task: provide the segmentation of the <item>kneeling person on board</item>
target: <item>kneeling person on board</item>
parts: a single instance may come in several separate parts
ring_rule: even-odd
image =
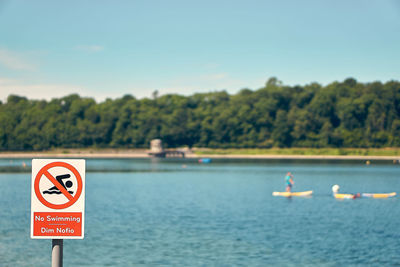
[[[339,185],[335,185],[333,186],[332,187],[332,191],[334,196],[336,197],[336,193],[337,194],[339,193],[339,189],[340,189]],[[361,194],[359,193],[355,193],[357,194],[347,194],[350,197],[345,197],[348,198],[352,197],[351,198],[355,199],[356,198],[360,198],[361,196]],[[343,194],[345,195],[347,195],[345,194]]]
[[[291,172],[288,172],[285,177],[286,186],[286,190],[287,192],[291,192],[291,189],[294,183],[293,178],[293,174],[292,176]]]

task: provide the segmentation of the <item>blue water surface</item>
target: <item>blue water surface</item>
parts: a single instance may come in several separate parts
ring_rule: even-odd
[[[199,164],[196,160],[184,159],[87,159],[86,186],[85,238],[81,240],[64,240],[64,266],[365,266],[400,266],[400,210],[398,197],[387,199],[375,199],[335,200],[330,193],[332,185],[339,184],[342,192],[356,193],[399,192],[400,186],[399,172],[400,166],[389,162],[366,164],[359,161],[289,161],[267,160],[213,160],[208,164]],[[2,159],[0,165],[4,170],[0,175],[0,266],[51,266],[51,240],[30,239],[30,209],[31,187],[30,160],[10,160]],[[315,190],[311,198],[296,198],[272,197],[272,191],[284,191],[284,176],[288,170],[294,174],[294,191]],[[25,165],[26,171],[10,172],[4,167],[14,166]]]

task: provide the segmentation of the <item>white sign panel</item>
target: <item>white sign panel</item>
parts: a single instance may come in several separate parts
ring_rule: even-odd
[[[81,159],[32,159],[31,206],[31,238],[46,239],[84,239],[84,217],[85,195],[85,160]]]

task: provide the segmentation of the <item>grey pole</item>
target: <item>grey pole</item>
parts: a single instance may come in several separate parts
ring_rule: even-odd
[[[63,265],[63,239],[52,239],[52,267],[62,267]]]

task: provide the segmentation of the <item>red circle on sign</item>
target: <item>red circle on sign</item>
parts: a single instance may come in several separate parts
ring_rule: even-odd
[[[82,179],[78,171],[71,165],[67,163],[63,162],[53,162],[46,165],[42,168],[40,170],[36,176],[34,185],[35,193],[40,202],[46,206],[53,209],[64,209],[69,207],[75,203],[79,198],[81,194],[82,190]],[[49,169],[53,168],[54,167],[62,167],[66,168],[72,172],[75,176],[78,183],[77,187],[77,191],[74,197],[71,196],[70,198],[66,196],[69,200],[69,201],[63,204],[54,204],[49,202],[44,198],[40,192],[39,185],[40,180],[46,172],[47,174]]]

